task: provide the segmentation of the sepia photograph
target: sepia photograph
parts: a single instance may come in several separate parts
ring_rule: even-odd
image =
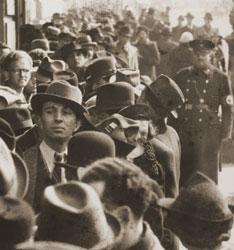
[[[234,86],[234,0],[0,0],[0,250],[234,250],[234,104],[233,100]]]

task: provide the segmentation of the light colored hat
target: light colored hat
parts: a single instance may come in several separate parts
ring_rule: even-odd
[[[185,44],[183,43],[187,43],[193,40],[194,39],[192,33],[188,32],[183,32],[181,35],[180,40],[179,38],[179,42]]]

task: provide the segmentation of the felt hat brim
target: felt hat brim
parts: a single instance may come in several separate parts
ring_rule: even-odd
[[[124,157],[130,153],[136,146],[119,140],[115,138],[110,136],[114,141],[115,142],[116,150],[116,156],[123,157]],[[88,130],[90,130],[99,131],[97,127],[95,126],[94,122],[90,116],[89,114],[83,114],[84,119],[87,125]],[[96,124],[100,122],[101,121],[96,121]],[[72,165],[70,165],[70,167],[75,167]],[[102,130],[101,132],[103,132]]]
[[[175,198],[161,198],[157,200],[157,204],[158,206],[163,208],[166,209],[170,210],[171,205],[175,202]]]
[[[16,197],[20,198],[24,198],[27,192],[29,184],[29,174],[28,169],[25,163],[21,157],[17,154],[13,152],[11,152],[12,157],[15,165],[17,178],[17,190]]]
[[[40,115],[41,111],[42,111],[42,107],[45,102],[50,101],[61,102],[68,105],[69,106],[78,114],[81,114],[87,112],[87,111],[83,106],[76,102],[71,100],[57,95],[44,93],[39,93],[33,97],[31,101],[31,105],[33,110],[35,113],[36,114]]]
[[[176,111],[174,110],[170,110],[168,109],[161,103],[159,98],[155,92],[151,87],[150,84],[146,83],[141,83],[146,86],[150,91],[157,99],[161,104],[163,108],[168,111],[168,113],[172,114],[174,117],[174,118],[178,118],[178,115]]]
[[[86,43],[82,43],[81,46],[83,47],[88,46],[92,46],[96,47],[97,45],[97,43],[95,42],[90,42]]]

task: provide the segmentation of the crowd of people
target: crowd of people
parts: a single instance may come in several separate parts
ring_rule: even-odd
[[[234,198],[224,196],[218,188],[218,173],[221,168],[220,146],[224,140],[232,139],[233,109],[233,88],[231,80],[233,76],[233,34],[226,38],[219,35],[218,30],[212,27],[212,14],[207,12],[204,16],[204,27],[194,27],[192,13],[178,17],[178,25],[171,30],[168,15],[169,7],[159,22],[154,8],[143,9],[138,19],[130,10],[124,10],[122,16],[106,11],[61,14],[55,13],[50,21],[40,26],[24,25],[20,28],[20,50],[14,50],[4,43],[0,43],[0,233],[0,250],[26,249],[71,250],[87,249],[98,250],[182,250],[223,250],[234,249],[232,230],[233,226]],[[231,13],[229,22],[234,26],[234,19]],[[188,24],[182,25],[186,18]]]

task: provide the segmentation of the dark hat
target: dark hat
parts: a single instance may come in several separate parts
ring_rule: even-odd
[[[120,68],[122,69],[118,69],[116,75],[116,80],[117,82],[121,82],[121,81],[130,83],[131,85],[135,87],[139,84],[140,84],[140,74],[139,70],[132,69],[128,68]]]
[[[87,50],[85,49],[80,45],[73,42],[74,43],[65,44],[61,49],[61,56],[64,61],[66,61],[71,54],[76,51],[81,51],[86,57],[87,53]]]
[[[0,110],[0,117],[6,120],[11,126],[15,134],[18,135],[21,133],[23,133],[25,130],[30,128],[33,127],[33,123],[30,111],[26,108],[8,108]]]
[[[137,145],[137,136],[140,128],[138,123],[135,121],[131,119],[126,118],[119,114],[114,114],[109,117],[96,125],[96,128],[100,131],[105,133],[112,137],[112,138],[115,142],[116,150],[116,156],[123,157],[124,157],[130,153]]]
[[[33,228],[34,222],[34,213],[32,207],[24,201],[20,199],[14,198],[7,196],[1,196],[0,199],[0,235],[1,233],[0,243],[1,249],[11,249],[15,244],[23,242],[29,239],[32,235]]]
[[[228,207],[228,204],[223,195],[214,182],[208,177],[200,172],[196,172],[187,182],[185,186],[176,198],[163,198],[158,200],[158,205],[168,211],[168,216],[167,225],[174,233],[178,235],[183,242],[189,245],[197,247],[211,247],[220,243],[225,240],[228,240],[230,236],[230,231],[233,221],[233,216]]]
[[[124,82],[115,82],[117,83],[106,84],[101,86],[97,88],[97,95],[96,104],[95,108],[98,110],[114,110],[119,109],[135,104],[135,98],[134,91],[133,87],[129,84]]]
[[[80,114],[86,112],[86,109],[81,105],[82,103],[82,94],[80,90],[66,81],[62,80],[55,80],[49,85],[45,93],[39,93],[33,96],[31,100],[31,104],[32,108],[35,113],[36,114],[40,115],[42,110],[42,105],[47,101],[52,101],[64,103],[68,105],[74,110],[75,110],[76,114]]]
[[[91,249],[109,249],[112,245],[121,235],[121,226],[118,220],[111,213],[104,213],[101,202],[96,191],[90,186],[84,183],[76,181],[71,181],[64,184],[59,184],[47,187],[44,192],[44,205],[38,219],[38,229],[36,237],[37,240],[59,241]]]
[[[146,105],[142,104],[134,104],[136,105],[132,105],[125,108],[121,109],[118,113],[125,117],[135,120],[145,120],[149,121],[150,120],[154,120],[155,118],[155,114],[154,110],[150,107]]]
[[[180,16],[178,16],[177,20],[182,20],[183,22],[184,18],[181,14]]]
[[[186,18],[191,19],[195,18],[194,17],[189,11],[186,16]]]
[[[59,166],[74,170],[77,170],[78,167],[84,167],[99,159],[107,157],[115,157],[115,144],[111,137],[104,133],[96,131],[84,131],[76,134],[69,140],[68,147],[67,163],[55,163]]]
[[[137,34],[142,31],[145,31],[148,35],[149,33],[149,28],[147,26],[141,25],[143,26],[138,26],[137,29]]]
[[[50,82],[52,79],[53,81],[53,76],[54,72],[59,71],[65,70],[66,66],[65,62],[61,60],[53,60],[48,57],[45,57],[42,61],[37,71],[37,72],[34,73],[34,77],[38,79],[40,82],[45,83]]]
[[[16,141],[15,134],[12,128],[9,123],[5,120],[1,118],[0,119],[0,136],[4,141],[10,150],[14,150],[15,148]]]
[[[123,25],[125,26],[121,26],[118,31],[119,36],[126,36],[130,38],[132,37],[132,32],[131,28],[127,25]]]
[[[157,79],[150,84],[145,84],[146,88],[145,91],[149,91],[153,94],[156,101],[156,102],[161,104],[162,109],[165,109],[165,113],[170,112],[176,117],[177,115],[175,111],[176,108],[184,102],[184,96],[181,90],[177,84],[169,77],[165,75],[162,74],[157,77]],[[144,100],[140,98],[138,103],[143,103],[143,104],[149,100]],[[152,103],[150,106],[154,109]]]
[[[164,25],[161,30],[161,35],[166,36],[170,36],[172,34],[171,30],[169,26]]]
[[[37,88],[37,93],[45,93],[49,85],[50,84],[44,83],[42,83],[38,85]]]
[[[85,35],[77,37],[76,42],[77,44],[83,46],[81,47],[88,46],[92,46],[96,47],[97,45],[97,43],[92,41],[92,38],[88,35]]]
[[[92,62],[87,68],[84,75],[85,81],[89,83],[95,83],[99,81],[101,79],[105,77],[110,76],[116,73],[116,60],[112,57],[109,56],[107,57],[98,58],[92,61]]]
[[[49,51],[50,49],[49,40],[47,39],[34,39],[31,43],[31,48],[32,50],[38,48],[40,48],[46,51]]]
[[[215,44],[212,41],[203,39],[196,39],[192,41],[189,44],[192,49],[196,52],[205,51],[211,51],[215,48]]]
[[[210,12],[206,12],[204,18],[205,19],[209,20],[213,20],[213,17],[211,13]]]
[[[88,249],[84,248],[70,244],[61,242],[47,241],[35,241],[33,242],[27,242],[19,244],[18,243],[15,247],[14,245],[14,250],[86,250]]]

